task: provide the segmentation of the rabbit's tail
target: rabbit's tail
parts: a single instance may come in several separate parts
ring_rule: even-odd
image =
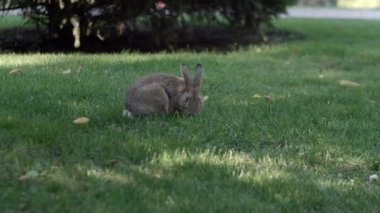
[[[132,119],[134,117],[132,113],[126,109],[124,109],[122,113],[123,117],[124,117]]]

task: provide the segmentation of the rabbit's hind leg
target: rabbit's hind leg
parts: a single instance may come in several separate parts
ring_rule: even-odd
[[[141,116],[146,115],[152,113],[158,113],[165,114],[169,113],[169,99],[168,95],[165,90],[160,83],[153,83],[151,84],[145,85],[136,89],[129,97],[127,101],[127,110],[126,114],[128,117],[128,112],[130,112],[132,116]]]

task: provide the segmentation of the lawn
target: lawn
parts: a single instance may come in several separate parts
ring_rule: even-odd
[[[21,16],[16,16],[10,15],[8,16],[0,16],[0,29],[3,30],[11,29],[16,27],[31,26],[29,23],[24,21]]]
[[[380,212],[380,181],[369,181],[369,175],[379,174],[380,156],[380,71],[380,25],[374,21],[348,21],[287,19],[274,22],[278,28],[291,30],[303,34],[303,39],[286,43],[256,46],[242,50],[225,53],[210,52],[196,53],[190,52],[143,54],[126,52],[118,54],[0,54],[0,212],[225,212]],[[201,114],[195,117],[157,116],[131,120],[121,118],[125,91],[131,83],[143,75],[155,71],[165,71],[180,75],[179,66],[184,62],[195,68],[195,63],[202,63],[205,68],[202,92],[209,97]],[[87,125],[74,125],[73,120],[82,116],[91,118]],[[356,82],[360,86],[340,85],[340,80]],[[14,76],[8,73],[16,67],[23,72]]]

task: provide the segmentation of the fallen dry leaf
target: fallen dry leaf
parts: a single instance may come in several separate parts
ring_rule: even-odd
[[[257,94],[255,94],[251,97],[254,98],[258,99],[261,98],[261,95]]]
[[[22,71],[20,69],[16,68],[17,69],[13,69],[8,73],[11,75],[15,75],[13,76],[18,75],[22,74]]]
[[[116,165],[118,162],[119,164],[119,160],[117,159],[112,159],[108,161],[107,160],[106,165],[112,167]]]
[[[318,73],[318,78],[320,78],[320,79],[324,78],[324,76],[322,72],[322,70],[320,67]]]
[[[273,101],[273,97],[268,95],[265,95],[264,98],[268,101]]]
[[[20,176],[19,180],[22,181],[23,181],[34,178],[38,177],[39,173],[38,172],[34,170],[31,170],[29,171],[23,175],[21,176]]]
[[[71,74],[71,69],[66,70],[62,71],[62,74],[67,75],[67,74]]]
[[[79,125],[83,124],[87,124],[90,120],[89,118],[85,117],[80,117],[76,119],[72,122],[75,124]]]
[[[354,87],[358,87],[361,85],[358,83],[346,80],[341,80],[340,79],[339,84],[343,86]]]
[[[274,98],[270,95],[265,95],[261,96],[261,95],[256,93],[256,94],[253,95],[252,98],[257,99],[263,98],[267,101],[269,101],[269,102],[274,100]]]

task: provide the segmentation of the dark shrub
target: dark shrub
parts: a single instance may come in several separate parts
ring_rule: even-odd
[[[1,4],[1,10],[5,11],[11,9],[19,8],[23,11],[25,18],[33,22],[38,26],[46,26],[49,36],[61,39],[73,39],[75,47],[80,47],[81,41],[90,36],[96,36],[98,39],[103,40],[110,36],[120,35],[126,32],[137,31],[150,31],[154,36],[157,42],[169,43],[176,40],[178,36],[172,31],[178,28],[193,25],[207,25],[214,24],[229,27],[249,29],[257,33],[260,31],[260,27],[264,24],[270,24],[271,20],[279,14],[286,12],[286,6],[295,2],[295,0],[13,0],[0,0]]]

